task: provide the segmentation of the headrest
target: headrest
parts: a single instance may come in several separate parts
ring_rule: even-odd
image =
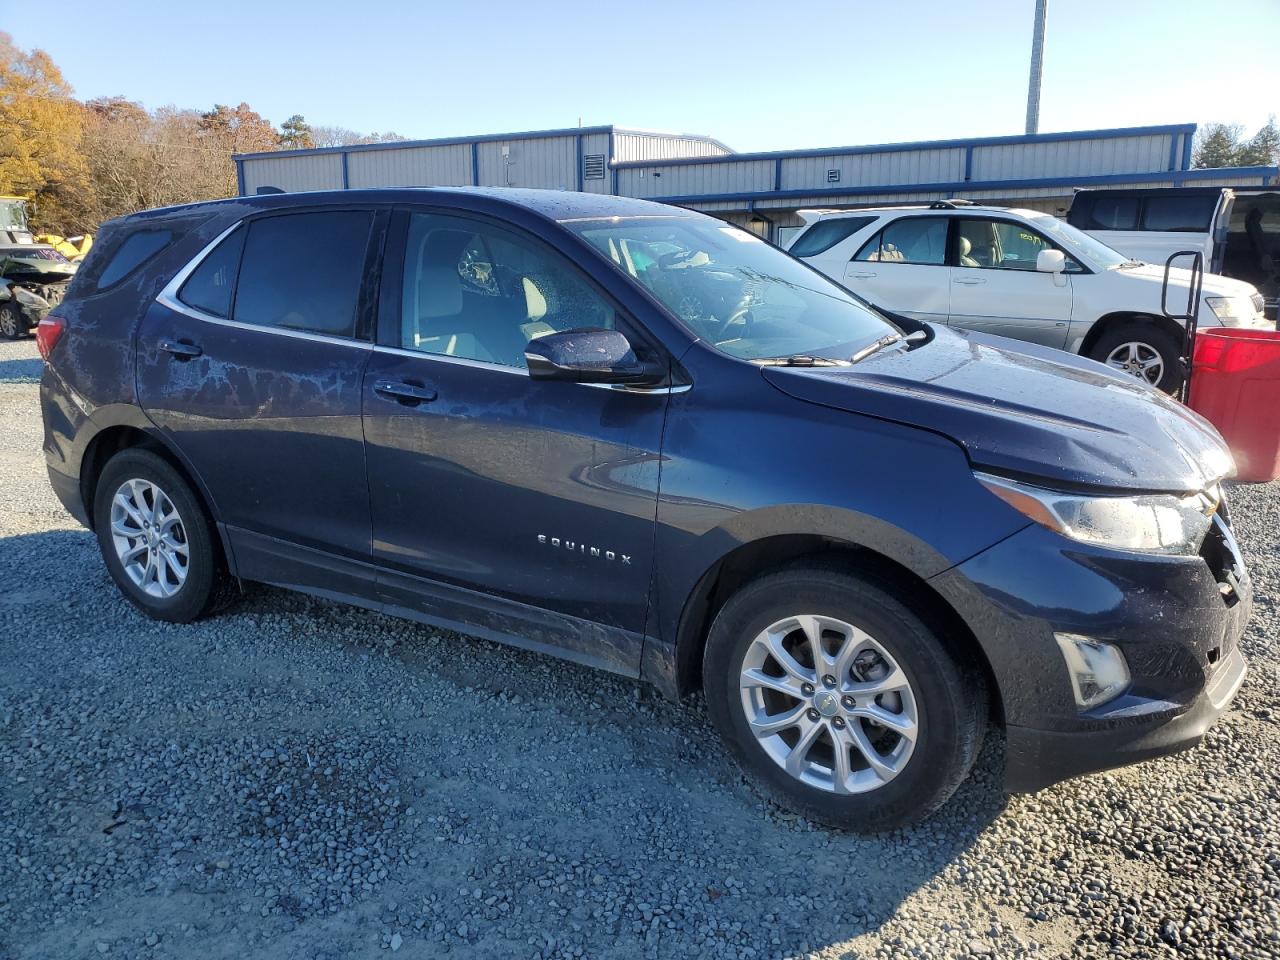
[[[962,257],[969,255],[971,251],[972,245],[969,239],[963,236],[959,236],[959,255]]]
[[[436,318],[456,315],[462,311],[463,297],[461,280],[456,267],[452,268],[432,266],[423,266],[419,272],[418,279],[418,315],[420,319]]]

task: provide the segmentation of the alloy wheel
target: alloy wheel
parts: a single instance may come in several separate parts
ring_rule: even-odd
[[[153,482],[143,479],[130,479],[121,484],[111,502],[110,522],[112,541],[125,575],[148,596],[164,599],[174,596],[186,581],[189,570],[189,546],[183,521],[169,496]]]
[[[758,634],[744,656],[739,682],[741,702],[749,727],[766,754],[786,772],[802,782],[834,794],[856,794],[874,790],[900,775],[910,759],[920,733],[916,697],[904,672],[886,648],[861,629],[838,619],[815,615],[798,615],[777,621]]]
[[[1104,363],[1116,369],[1142,379],[1153,385],[1159,384],[1164,374],[1164,360],[1160,353],[1149,344],[1137,340],[1119,344],[1107,357]]]
[[[0,333],[7,338],[16,339],[19,334],[19,325],[16,310],[12,305],[7,305],[0,309]]]

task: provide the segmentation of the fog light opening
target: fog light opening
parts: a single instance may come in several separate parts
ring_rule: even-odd
[[[1130,674],[1123,653],[1114,645],[1079,635],[1055,633],[1055,637],[1063,654],[1077,704],[1082,709],[1094,708],[1116,698],[1130,685]]]

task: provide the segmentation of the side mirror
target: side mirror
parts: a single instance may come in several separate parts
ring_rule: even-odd
[[[1066,266],[1066,258],[1063,252],[1055,249],[1045,249],[1038,252],[1036,263],[1037,272],[1054,273],[1060,273],[1064,271]]]
[[[627,384],[637,385],[656,384],[665,377],[666,371],[657,366],[642,363],[636,356],[627,338],[617,330],[597,329],[580,329],[548,334],[530,341],[525,350],[525,357],[531,379],[556,380],[584,383]]]

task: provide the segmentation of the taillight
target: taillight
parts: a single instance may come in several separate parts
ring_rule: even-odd
[[[65,330],[66,323],[62,318],[50,315],[40,320],[36,332],[36,340],[38,349],[42,357],[47,361],[51,352]]]

